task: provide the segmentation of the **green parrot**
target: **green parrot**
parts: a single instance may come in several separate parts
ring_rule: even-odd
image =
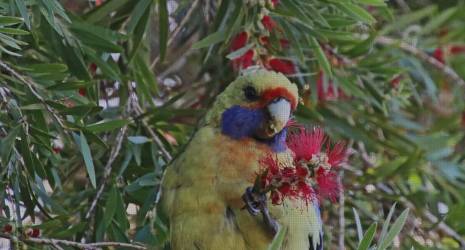
[[[308,204],[299,200],[286,199],[282,205],[274,205],[266,198],[267,214],[256,216],[249,211],[255,209],[245,202],[243,198],[254,184],[260,168],[259,160],[268,154],[274,154],[282,162],[292,161],[293,154],[286,144],[287,124],[298,103],[298,88],[282,74],[257,68],[246,70],[217,97],[212,107],[199,124],[199,128],[193,136],[183,152],[169,164],[162,181],[159,210],[169,221],[170,233],[169,237],[171,249],[178,250],[198,249],[213,250],[219,249],[256,250],[267,249],[276,235],[276,225],[286,232],[282,248],[286,250],[322,249],[322,225],[318,205],[316,200]]]

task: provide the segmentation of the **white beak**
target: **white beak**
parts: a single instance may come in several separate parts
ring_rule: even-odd
[[[290,118],[291,110],[291,105],[289,101],[283,98],[278,98],[274,100],[267,106],[269,113],[270,114],[274,122],[274,130],[281,130],[286,125]]]

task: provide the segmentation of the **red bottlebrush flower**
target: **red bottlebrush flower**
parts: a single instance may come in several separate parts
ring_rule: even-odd
[[[291,167],[285,167],[281,169],[281,174],[280,172],[281,177],[291,179],[289,178],[293,178],[295,175],[295,168]]]
[[[292,119],[288,120],[288,121],[285,127],[288,128],[297,128],[302,129],[303,127],[303,126],[293,119]]]
[[[260,43],[265,46],[268,46],[269,44],[269,37],[267,36],[262,36],[258,39],[260,39]]]
[[[233,51],[237,50],[243,47],[247,44],[248,38],[248,33],[244,31],[245,32],[241,32],[235,35],[231,42],[230,50]]]
[[[280,44],[283,49],[285,49],[289,48],[290,44],[290,41],[286,39],[280,39]]]
[[[278,205],[282,204],[283,200],[283,197],[281,193],[277,191],[272,191],[270,196],[271,198],[272,204],[277,205]]]
[[[330,172],[322,168],[319,168],[316,173],[316,181],[318,189],[318,196],[320,200],[327,198],[334,202],[336,201],[342,188],[340,183],[335,172]]]
[[[297,176],[301,178],[304,178],[308,177],[310,172],[309,172],[308,168],[301,166],[296,166],[295,171]]]
[[[328,162],[331,166],[332,167],[336,167],[340,165],[345,159],[346,155],[346,151],[345,144],[344,142],[337,142],[331,150],[328,145],[326,152],[326,153],[328,157]]]
[[[36,228],[29,228],[26,232],[26,234],[30,237],[36,238],[40,236],[40,229]]]
[[[89,66],[89,70],[91,74],[91,75],[95,75],[96,74],[97,66],[95,63],[91,63]]]
[[[294,152],[296,162],[303,160],[307,161],[311,160],[312,156],[320,152],[325,139],[325,136],[323,130],[319,128],[315,128],[311,131],[302,128],[299,132],[290,134],[288,138],[287,144],[290,149]]]
[[[307,202],[314,198],[315,193],[312,187],[307,182],[303,181],[299,181],[297,184],[297,189],[299,197]]]
[[[12,225],[10,224],[5,224],[2,229],[2,232],[5,233],[11,233],[13,229]]]
[[[339,88],[336,89],[333,84],[331,80],[328,82],[328,86],[325,90],[324,81],[324,74],[322,70],[320,70],[317,79],[317,84],[316,82],[317,88],[317,92],[318,100],[324,102],[324,101],[335,100],[340,97],[344,98],[346,96],[344,92]]]
[[[294,196],[295,191],[293,190],[291,184],[287,182],[283,182],[278,188],[277,190],[284,196],[282,197],[289,196]]]
[[[291,74],[295,74],[295,66],[293,62],[289,60],[273,58],[268,61],[267,66],[268,69],[271,69],[277,72],[280,72],[287,75]]]
[[[444,50],[441,48],[439,47],[435,49],[433,53],[433,57],[440,62],[444,64],[445,62],[444,54]]]
[[[270,16],[266,15],[262,18],[262,20],[261,21],[263,25],[267,30],[271,32],[277,25],[276,23]]]
[[[103,0],[95,0],[95,4],[96,6],[100,6],[103,2]]]
[[[461,53],[465,53],[465,45],[454,45],[449,48],[449,50],[452,55],[456,55]]]
[[[86,96],[87,92],[86,88],[81,87],[78,91],[79,95],[84,96]]]
[[[397,88],[399,85],[402,78],[402,76],[401,75],[397,75],[397,76],[390,80],[390,83],[393,88]]]
[[[280,0],[271,0],[273,7],[276,7],[280,2]]]
[[[233,68],[236,70],[244,69],[252,65],[253,65],[254,50],[250,49],[241,56],[237,58],[233,59],[232,64],[233,64]]]

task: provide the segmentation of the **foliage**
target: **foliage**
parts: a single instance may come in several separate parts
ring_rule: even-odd
[[[214,98],[236,75],[245,62],[283,71],[299,86],[302,99],[296,115],[298,121],[309,126],[320,125],[331,138],[348,140],[350,157],[340,174],[346,191],[338,204],[322,203],[326,245],[330,250],[342,245],[349,249],[367,249],[377,243],[377,249],[385,249],[394,241],[402,248],[431,249],[450,249],[464,247],[465,176],[463,94],[465,71],[465,7],[462,1],[445,1],[319,0],[243,1],[127,0],[88,1],[2,0],[0,5],[0,225],[5,233],[28,237],[38,228],[41,236],[78,242],[98,242],[102,241],[135,242],[158,246],[167,238],[167,228],[158,220],[155,208],[160,180],[167,162],[181,150],[195,129],[195,125]],[[233,50],[231,42],[242,32],[247,32],[246,42]],[[411,212],[385,214],[394,202]],[[374,223],[383,224],[381,233]],[[360,215],[354,216],[353,207]],[[388,228],[391,218],[395,222]]]

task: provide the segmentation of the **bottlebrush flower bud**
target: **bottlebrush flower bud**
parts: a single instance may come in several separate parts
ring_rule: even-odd
[[[465,53],[465,45],[454,45],[449,48],[449,52],[453,55],[456,55],[461,53]]]
[[[267,65],[266,65],[268,69],[271,69],[277,72],[280,72],[287,75],[294,74],[296,73],[296,68],[295,64],[291,61],[286,59],[282,59],[275,58],[268,60]]]
[[[271,32],[277,25],[275,21],[268,15],[265,15],[261,20],[261,22],[265,28],[266,29]]]
[[[26,235],[30,237],[36,238],[40,236],[40,229],[36,228],[30,228],[26,230]]]
[[[13,226],[10,224],[5,224],[2,229],[2,232],[5,233],[11,233],[13,230]]]
[[[62,139],[58,137],[52,141],[52,149],[55,154],[59,154],[63,149],[64,148],[64,144],[62,140],[60,140]]]
[[[84,96],[82,97],[86,96],[87,92],[86,88],[82,87],[78,90],[79,95]]]
[[[445,59],[444,50],[441,48],[439,47],[435,49],[433,53],[433,57],[440,62],[444,64],[445,63]]]
[[[248,36],[249,36],[247,32],[244,31],[239,33],[234,36],[231,42],[230,49],[230,51],[235,51],[243,47],[247,44],[248,40]]]
[[[237,58],[233,59],[232,63],[235,70],[245,69],[252,65],[253,65],[254,61],[253,62],[254,54],[255,54],[254,50],[251,49],[249,50],[241,56]]]

